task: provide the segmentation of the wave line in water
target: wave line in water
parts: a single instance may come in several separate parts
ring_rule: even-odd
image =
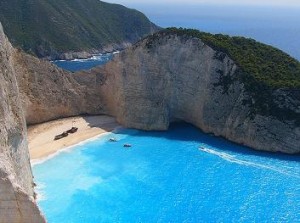
[[[215,155],[229,162],[239,164],[239,165],[250,166],[252,167],[266,169],[283,174],[288,176],[293,177],[300,179],[300,176],[298,175],[292,174],[288,172],[274,167],[248,161],[236,158],[236,156],[228,154],[224,152],[219,152],[215,150],[206,148],[204,147],[200,147],[199,150],[210,154]]]

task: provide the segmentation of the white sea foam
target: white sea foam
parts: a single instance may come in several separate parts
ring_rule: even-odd
[[[115,55],[115,54],[119,54],[121,52],[119,51],[114,51],[114,52],[102,54],[101,53],[99,54],[94,54],[90,57],[85,59],[75,59],[71,60],[68,61],[74,62],[84,62],[93,60],[97,61],[97,60],[99,61],[108,59],[108,56]],[[55,61],[50,61],[53,62],[62,62],[67,61],[69,60],[53,60]]]
[[[102,60],[102,57],[104,56],[100,55],[94,55],[96,56],[92,56],[89,60]]]
[[[60,62],[64,62],[68,60],[50,60],[51,63]]]
[[[70,61],[79,62],[84,62],[88,60],[89,59],[75,59]]]
[[[299,174],[291,173],[285,170],[274,167],[275,166],[261,164],[236,158],[236,156],[228,154],[224,152],[221,152],[211,149],[201,146],[200,146],[199,150],[210,154],[215,155],[229,162],[239,164],[239,165],[250,166],[252,167],[266,169],[283,174],[289,176],[294,177],[300,179],[300,175]],[[286,168],[286,166],[282,166],[285,168]]]
[[[45,189],[45,184],[38,182],[37,181],[37,186],[35,188],[36,196],[36,200],[39,201],[37,202],[42,201],[47,199],[44,193],[43,194],[44,187]]]

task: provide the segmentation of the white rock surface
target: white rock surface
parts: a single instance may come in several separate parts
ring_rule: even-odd
[[[12,58],[13,49],[3,32],[1,24],[0,25],[0,223],[32,223],[45,222],[34,200],[33,184],[32,175],[27,144],[27,133],[23,111],[19,96],[18,87],[15,75]]]
[[[214,50],[196,38],[168,34],[155,39],[148,38],[129,48],[118,55],[110,62],[102,68],[96,68],[89,71],[74,73],[66,72],[49,63],[19,52],[14,54],[15,68],[20,89],[21,100],[25,111],[27,124],[39,123],[63,117],[67,117],[82,114],[103,114],[115,116],[123,126],[147,130],[166,130],[171,122],[179,120],[190,123],[209,133],[224,137],[236,143],[243,144],[258,150],[277,151],[288,153],[300,153],[300,92],[280,89],[273,92],[272,99],[277,108],[284,108],[284,112],[292,112],[294,117],[298,117],[298,121],[262,114],[258,112],[253,114],[253,107],[244,101],[256,101],[246,91],[243,83],[238,80],[236,71],[238,68],[234,61],[225,54]],[[224,84],[224,80],[229,80],[228,85]]]
[[[105,83],[101,88],[104,102],[107,106],[108,111],[115,116],[120,123],[128,127],[147,130],[166,130],[171,122],[178,120],[184,121],[192,124],[207,132],[223,137],[237,143],[246,145],[255,149],[270,151],[278,151],[286,153],[300,153],[300,126],[293,120],[279,120],[278,118],[257,113],[250,115],[251,105],[243,103],[245,99],[256,100],[248,95],[243,84],[235,78],[237,66],[226,54],[216,51],[203,43],[200,39],[183,36],[172,35],[168,34],[154,40],[150,38],[144,40],[115,57],[113,61],[109,63],[103,68],[96,68],[93,72],[104,75]],[[276,102],[278,107],[285,107],[287,111],[292,112],[300,120],[300,94],[278,90],[272,95],[275,102],[279,97],[275,94],[280,94],[284,102]],[[226,90],[221,81],[228,77],[232,80]]]

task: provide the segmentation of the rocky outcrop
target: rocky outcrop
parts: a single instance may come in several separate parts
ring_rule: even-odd
[[[193,124],[204,131],[259,150],[276,151],[287,153],[295,153],[300,152],[300,95],[299,90],[283,89],[278,88],[271,92],[263,91],[260,98],[248,91],[239,75],[239,67],[227,54],[213,49],[198,38],[165,33],[147,38],[119,54],[109,63],[105,66],[88,71],[76,73],[70,73],[62,70],[51,64],[20,52],[14,53],[14,66],[18,81],[27,124],[39,123],[58,118],[86,114],[105,114],[115,116],[122,125],[133,128],[148,130],[166,130],[172,121],[183,121]],[[271,112],[265,113],[257,109],[258,105],[264,106],[264,99],[271,100]]]
[[[75,75],[70,72],[64,71],[56,66],[47,61],[42,60],[21,52],[14,52],[14,66],[16,73],[19,86],[20,95],[25,114],[27,125],[40,123],[59,118],[73,116],[83,114],[100,114],[104,113],[101,98],[96,92],[95,88],[101,81],[96,75],[79,78],[82,82],[78,82],[75,78]]]
[[[241,80],[238,65],[225,53],[215,50],[197,38],[172,34],[159,34],[158,38],[149,37],[124,51],[118,55],[107,65],[84,72],[72,73],[64,71],[49,63],[19,52],[14,54],[15,68],[25,111],[27,124],[33,124],[43,122],[62,117],[74,116],[81,114],[105,114],[115,116],[123,126],[146,130],[166,130],[172,121],[183,121],[193,124],[204,131],[259,150],[276,151],[287,153],[300,153],[300,94],[298,89],[276,89],[264,97],[271,98],[272,111],[268,114],[259,111],[255,102],[264,103],[262,96],[258,99],[246,89],[245,84]]]
[[[23,110],[18,91],[18,87],[14,67],[12,55],[14,51],[4,34],[0,23],[0,223],[14,223],[19,222],[26,223],[45,222],[35,202],[34,197],[32,174],[31,169],[27,144],[27,132]]]
[[[300,117],[300,98],[299,90],[288,90],[278,89],[272,93],[273,111],[278,111],[276,116],[256,112],[252,104],[245,102],[257,100],[245,88],[244,83],[237,78],[238,72],[238,66],[229,56],[222,52],[216,51],[199,39],[186,36],[178,36],[174,34],[162,34],[156,38],[149,37],[121,53],[103,68],[94,69],[95,73],[102,74],[105,78],[105,84],[101,88],[104,99],[103,103],[107,105],[108,111],[115,116],[122,125],[133,128],[148,130],[166,130],[171,122],[180,120],[193,124],[204,131],[259,150],[276,151],[287,153],[300,153],[300,127],[299,123]],[[280,112],[287,114],[291,113],[290,119],[286,119]]]
[[[105,53],[110,53],[116,51],[124,50],[126,48],[131,46],[132,44],[129,42],[123,42],[120,44],[109,44],[100,49],[97,50],[93,49],[87,51],[73,52],[58,53],[47,57],[46,58],[50,60],[65,60],[82,59],[86,59],[91,57],[96,54]]]

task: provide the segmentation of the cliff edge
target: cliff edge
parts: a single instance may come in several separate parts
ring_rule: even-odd
[[[97,88],[101,86],[101,79],[96,75],[84,76],[86,75],[76,75],[70,72],[61,69],[48,61],[39,59],[20,51],[15,51],[13,54],[14,67],[19,88],[21,102],[23,106],[27,125],[35,124],[66,117],[89,114],[91,115],[100,114],[107,114],[101,99],[101,96],[98,92]],[[74,77],[78,76],[78,80]]]
[[[300,153],[300,91],[298,85],[300,81],[300,67],[298,62],[277,49],[243,38],[233,38],[225,36],[198,33],[194,35],[195,30],[184,30],[170,29],[155,34],[146,38],[117,56],[112,61],[102,68],[95,69],[94,72],[105,76],[105,84],[102,89],[109,112],[114,115],[121,124],[127,127],[148,130],[166,130],[172,121],[183,121],[193,124],[205,132],[226,138],[231,141],[251,147],[258,150],[289,153]],[[251,62],[251,56],[246,53],[255,53],[254,58],[261,60],[256,63]],[[280,77],[281,64],[287,73]],[[270,71],[266,70],[269,66],[274,67]],[[221,42],[225,47],[221,47]],[[270,65],[272,61],[276,62]],[[282,61],[278,61],[281,57]]]
[[[45,222],[35,202],[33,187],[33,183],[27,143],[27,131],[21,102],[19,96],[19,91],[12,59],[12,55],[14,50],[4,34],[0,23],[0,109],[0,223],[13,223],[17,222],[28,223],[34,223]]]
[[[193,30],[168,29],[157,33],[142,40],[133,46],[123,51],[103,67],[98,67],[91,70],[74,73],[66,72],[50,63],[33,57],[21,52],[14,54],[15,68],[20,90],[20,97],[24,107],[27,124],[35,124],[58,118],[86,114],[103,114],[115,116],[119,123],[127,127],[148,130],[167,130],[171,122],[184,121],[192,124],[204,131],[259,150],[288,153],[300,153],[300,66],[299,62],[280,51],[272,47],[245,38],[206,34]]]

